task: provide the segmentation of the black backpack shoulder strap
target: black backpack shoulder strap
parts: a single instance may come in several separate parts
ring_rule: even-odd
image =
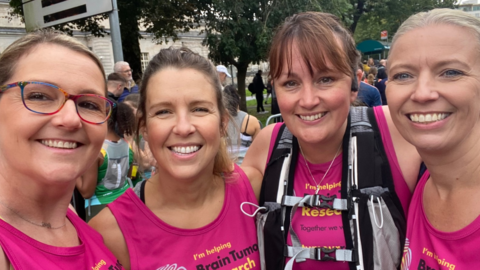
[[[376,171],[380,170],[381,171],[380,175],[383,180],[383,186],[388,188],[391,193],[395,195],[395,203],[401,210],[402,207],[399,199],[395,191],[395,187],[393,179],[392,172],[385,149],[380,132],[373,108],[368,108],[367,112],[372,126],[374,137],[376,153],[375,154],[375,165],[377,166]],[[362,178],[358,178],[362,181],[365,180]],[[382,160],[376,160],[380,158]]]
[[[352,117],[352,135],[357,136],[357,155],[358,169],[359,189],[376,186],[383,186],[384,177],[391,178],[386,182],[391,182],[392,178],[388,161],[385,153],[381,137],[376,120],[373,109],[365,107],[356,107],[351,109]]]
[[[277,193],[279,186],[279,180],[284,159],[287,155],[291,153],[292,144],[293,140],[293,136],[288,129],[285,124],[282,124],[275,140],[273,151],[268,160],[263,179],[262,184],[259,203],[263,206],[266,201],[274,202],[276,201]]]
[[[342,143],[342,148],[343,152],[342,159],[342,168],[341,191],[341,198],[346,198],[351,198],[349,190],[349,147],[350,141],[351,119],[351,112],[348,116],[346,129]],[[344,230],[345,245],[346,249],[353,250],[354,246],[353,247],[352,231],[346,228],[350,228],[350,215],[353,214],[349,211],[342,211],[342,222]],[[355,263],[351,262],[349,265],[350,270],[355,270]],[[351,200],[349,199],[348,202],[348,208],[351,209]]]

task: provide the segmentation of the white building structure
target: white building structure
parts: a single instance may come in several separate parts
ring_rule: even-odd
[[[480,0],[460,0],[458,3],[458,8],[456,9],[459,9],[471,14],[476,17],[479,18],[480,18]]]
[[[208,58],[209,49],[201,44],[206,34],[199,35],[199,30],[192,30],[187,33],[178,33],[179,39],[174,42],[171,40],[161,43],[153,39],[153,35],[141,30],[142,39],[139,40],[140,45],[142,70],[145,69],[150,59],[163,48],[185,46],[197,53]],[[0,0],[0,53],[13,42],[26,34],[25,26],[19,17],[13,17],[8,13],[12,10],[9,5],[10,0]],[[111,37],[108,33],[103,37],[96,37],[87,32],[74,31],[73,36],[92,50],[100,59],[107,75],[113,72],[114,61]],[[268,63],[262,62],[263,63],[250,65],[247,72],[246,85],[251,82],[255,74],[259,69],[263,70],[265,75],[269,69]],[[232,71],[233,79],[228,78],[227,83],[230,84],[233,80],[236,84],[236,67],[230,66],[227,68]],[[101,23],[109,33],[110,26],[108,18]],[[267,83],[266,76],[264,76],[264,82]]]
[[[153,39],[153,35],[142,31],[141,34],[144,38],[139,40],[141,53],[142,70],[146,67],[150,59],[163,48],[185,46],[205,57],[208,57],[208,48],[202,45],[204,35],[199,35],[199,31],[194,31],[179,34],[179,39],[175,42],[170,41],[166,43],[162,42],[161,44]],[[9,0],[0,0],[0,53],[13,42],[26,34],[25,26],[18,17],[12,17],[9,13],[10,11]],[[106,74],[113,72],[113,67],[114,63],[111,37],[107,34],[103,37],[96,37],[86,32],[75,31],[73,35],[81,42],[90,48],[100,59],[104,66]],[[107,31],[110,29],[109,22],[110,21],[106,20],[101,23]]]

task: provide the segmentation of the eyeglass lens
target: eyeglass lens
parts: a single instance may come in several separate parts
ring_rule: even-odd
[[[34,84],[30,83],[23,87],[23,100],[25,105],[29,110],[40,113],[49,114],[57,112],[62,107],[65,102],[66,97],[62,91],[51,86],[40,84]],[[109,115],[112,108],[109,102],[99,97],[95,96],[84,95],[74,99],[78,115],[84,120],[89,122],[98,123],[104,122]]]

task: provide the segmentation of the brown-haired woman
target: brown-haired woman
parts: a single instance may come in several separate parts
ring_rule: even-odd
[[[228,138],[230,147],[229,151],[232,155],[232,159],[236,160],[236,164],[241,165],[244,157],[249,147],[254,139],[260,131],[261,127],[257,118],[239,109],[240,101],[240,97],[235,86],[229,85],[224,88],[223,92],[225,105],[232,119],[228,124]]]
[[[140,93],[141,97],[138,109],[139,123],[137,129],[148,143],[157,163],[155,175],[136,188],[136,194],[129,190],[95,217],[90,224],[102,234],[107,245],[127,269],[217,269],[242,267],[248,269],[259,269],[260,265],[254,219],[241,212],[250,210],[247,205],[257,201],[248,179],[240,168],[234,165],[230,159],[225,142],[227,134],[228,113],[222,102],[221,86],[215,69],[208,60],[185,48],[177,49],[162,49],[150,62],[144,74]]]
[[[374,246],[373,251],[389,251],[392,259],[381,267],[392,269],[400,264],[402,234],[386,235],[387,241],[397,243],[395,252],[388,250],[389,246],[375,245],[372,239],[361,239],[348,229],[351,221],[354,227],[359,212],[355,212],[358,201],[354,200],[350,194],[360,197],[367,196],[365,207],[378,203],[384,198],[393,201],[398,215],[405,216],[420,164],[420,159],[414,148],[400,136],[391,121],[388,108],[377,107],[371,111],[371,130],[377,125],[379,130],[375,132],[375,147],[367,148],[383,157],[359,159],[359,163],[366,162],[374,167],[381,160],[383,165],[391,167],[391,174],[382,166],[381,179],[390,179],[389,189],[382,180],[379,193],[364,195],[357,188],[362,187],[368,179],[358,179],[358,185],[350,182],[353,178],[352,166],[354,142],[352,120],[361,116],[353,110],[349,117],[350,106],[357,96],[358,82],[361,78],[361,72],[357,72],[358,54],[352,37],[335,16],[323,13],[309,12],[292,16],[281,26],[274,37],[270,53],[270,75],[273,80],[281,113],[285,123],[270,125],[263,129],[251,146],[241,167],[251,176],[255,192],[260,193],[260,206],[267,206],[273,219],[267,216],[264,232],[266,267],[270,269],[281,269],[287,263],[287,268],[302,269],[352,269],[360,264],[365,269],[373,269],[378,260],[383,260],[382,256],[373,257],[368,248]],[[374,227],[383,235],[381,220],[387,220],[386,214],[380,218],[376,216]],[[342,202],[348,201],[344,206],[332,205],[332,201]],[[319,199],[313,203],[306,203],[306,199]],[[364,256],[358,255],[357,250],[363,248]],[[378,148],[386,148],[381,152]]]
[[[76,179],[88,169],[98,155],[107,131],[106,123],[114,104],[107,100],[106,82],[102,64],[90,50],[72,37],[53,31],[28,33],[10,45],[0,56],[0,185],[0,269],[94,269],[98,268],[123,269],[113,255],[105,246],[100,235],[93,230],[72,211],[68,209]]]

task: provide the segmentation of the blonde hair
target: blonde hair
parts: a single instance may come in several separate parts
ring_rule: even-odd
[[[415,29],[432,25],[436,25],[443,24],[461,27],[469,30],[476,35],[477,43],[479,42],[480,38],[480,20],[477,18],[463,11],[451,9],[441,8],[443,9],[434,9],[430,11],[426,12],[421,12],[413,15],[409,17],[406,21],[402,23],[392,40],[391,51],[394,49],[396,41],[402,36],[406,33],[410,31]],[[389,65],[388,60],[386,65]]]
[[[0,57],[0,85],[4,84],[12,77],[15,72],[17,62],[25,55],[31,52],[36,46],[43,44],[53,44],[65,47],[88,57],[97,65],[104,79],[104,85],[105,95],[107,95],[106,77],[102,63],[90,49],[74,38],[58,31],[49,29],[45,30],[40,30],[29,33],[14,42],[4,50]]]

